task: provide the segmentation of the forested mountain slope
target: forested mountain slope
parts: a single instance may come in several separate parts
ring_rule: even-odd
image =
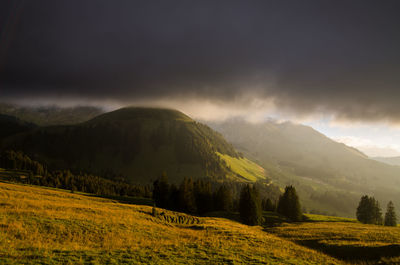
[[[7,115],[4,115],[0,114],[0,140],[3,138],[19,133],[28,131],[36,127],[34,124],[23,121],[15,117]]]
[[[256,124],[237,119],[218,123],[208,123],[211,127],[218,131],[240,151],[246,156],[257,162],[266,169],[267,175],[282,186],[292,184],[299,188],[303,200],[308,208],[326,212],[352,216],[355,212],[355,208],[361,194],[372,194],[381,199],[383,204],[390,200],[395,200],[400,206],[400,168],[381,163],[370,159],[358,150],[332,140],[308,126],[290,123],[279,123],[271,121]]]
[[[207,126],[197,122],[180,112],[168,109],[144,108],[124,108],[98,116],[86,122],[75,125],[40,127],[31,131],[5,139],[2,145],[3,149],[21,150],[39,161],[44,161],[52,168],[66,168],[75,171],[82,171],[112,178],[121,175],[126,176],[130,182],[148,182],[158,177],[165,171],[172,182],[178,182],[185,177],[191,177],[195,178],[208,177],[224,180],[255,180],[265,176],[257,174],[255,178],[249,179],[231,170],[221,155],[225,155],[236,161],[243,160],[235,150],[222,136]]]

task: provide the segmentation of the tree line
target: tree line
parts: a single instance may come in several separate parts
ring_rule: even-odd
[[[186,178],[177,186],[168,182],[168,177],[164,174],[153,183],[153,198],[156,206],[161,208],[193,214],[203,215],[210,212],[216,211],[235,212],[239,212],[240,218],[243,223],[250,225],[259,225],[262,221],[262,211],[275,211],[285,216],[293,221],[298,221],[302,220],[302,214],[298,196],[294,187],[290,186],[286,187],[285,191],[279,198],[278,202],[274,204],[270,198],[261,199],[259,188],[254,184],[246,184],[240,183],[240,193],[236,196],[232,193],[232,189],[225,183],[213,188],[213,184],[210,180],[200,179],[194,180],[190,178]]]
[[[220,185],[214,192],[213,190],[211,181],[203,179],[194,180],[191,178],[184,178],[180,185],[170,184],[166,175],[164,174],[153,183],[153,196],[154,202],[157,207],[193,214],[199,214],[201,215],[213,211],[226,211],[228,212],[234,209],[235,202],[232,196],[232,190],[226,185]]]
[[[114,176],[110,179],[85,173],[74,173],[69,170],[50,170],[47,165],[32,159],[22,152],[10,150],[0,152],[0,167],[8,170],[21,171],[14,174],[8,174],[8,180],[29,184],[45,186],[89,193],[105,196],[116,196],[153,197],[155,203],[158,207],[194,214],[204,215],[205,213],[214,211],[239,212],[242,222],[251,225],[259,225],[262,221],[262,211],[275,211],[294,221],[301,221],[302,215],[299,200],[295,188],[291,186],[286,187],[285,192],[279,195],[279,189],[275,186],[262,183],[247,184],[231,182],[226,182],[222,184],[211,179],[197,179],[185,178],[178,186],[169,183],[166,174],[153,182],[153,191],[149,185],[132,184],[124,182],[122,176]],[[279,199],[272,200],[278,196]]]
[[[73,192],[76,191],[84,192],[104,196],[121,196],[144,197],[151,197],[151,187],[147,185],[132,184],[121,181],[112,180],[89,174],[83,173],[74,174],[69,170],[49,170],[47,166],[32,159],[23,153],[18,151],[9,150],[0,153],[0,167],[9,170],[25,170],[23,178],[20,174],[8,174],[8,180],[16,182],[20,182],[28,184],[45,186],[70,190]]]
[[[370,197],[366,195],[361,197],[356,213],[357,220],[365,224],[370,224],[390,226],[397,226],[397,219],[395,211],[393,202],[389,200],[384,219],[382,216],[382,211],[379,202],[372,196]]]

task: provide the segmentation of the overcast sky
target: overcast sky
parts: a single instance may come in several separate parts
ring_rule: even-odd
[[[392,137],[396,143],[378,142],[381,146],[400,146],[395,125],[400,122],[400,14],[400,1],[337,0],[333,1],[232,1],[150,1],[71,0],[67,1],[19,0],[10,1],[4,0],[0,3],[0,101],[41,104],[98,104],[113,107],[134,104],[154,104],[175,107],[200,118],[216,119],[236,115],[257,119],[270,116],[301,121],[317,127],[329,136],[337,138],[354,137],[377,144],[376,139]],[[382,129],[373,136],[342,129],[344,124],[361,131],[366,126]]]

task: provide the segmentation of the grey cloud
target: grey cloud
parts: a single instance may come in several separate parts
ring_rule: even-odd
[[[398,13],[400,6],[398,1],[195,1],[62,1],[2,1],[0,9],[1,46],[0,51],[0,97],[5,99],[53,97],[82,98],[95,101],[110,100],[125,103],[174,97],[183,98],[187,97],[226,103],[245,104],[250,95],[259,99],[273,100],[278,108],[303,115],[317,112],[332,113],[343,119],[358,120],[400,120],[399,88],[400,70],[400,20]]]

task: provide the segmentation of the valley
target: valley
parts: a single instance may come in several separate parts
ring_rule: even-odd
[[[355,216],[355,208],[359,198],[363,194],[375,195],[384,206],[390,199],[400,206],[400,167],[395,166],[373,160],[356,149],[334,141],[310,127],[289,122],[280,123],[275,121],[267,121],[260,123],[251,123],[241,119],[233,119],[221,122],[208,122],[209,126],[222,134],[237,150],[263,167],[266,173],[266,177],[278,186],[295,185],[299,191],[303,206],[310,212],[351,217]]]
[[[357,264],[395,264],[399,262],[400,228],[362,224],[353,219],[361,194],[370,193],[385,204],[390,199],[398,206],[398,168],[368,158],[356,149],[337,143],[308,127],[289,123],[283,124],[272,122],[255,125],[241,121],[203,124],[176,110],[133,107],[102,114],[85,122],[69,125],[39,126],[8,115],[0,115],[0,124],[4,129],[0,141],[0,192],[0,259],[7,264],[143,264],[221,263],[226,264]],[[239,196],[247,184],[253,185],[258,202],[268,200],[275,212],[263,210],[260,225],[250,226],[242,224],[239,212]],[[292,184],[298,191],[303,214],[301,222],[293,222],[277,212],[278,202],[284,187]],[[165,175],[166,194],[155,194],[154,186]],[[227,205],[219,206],[219,191],[222,187],[229,191]],[[164,205],[170,210],[152,207],[156,195],[165,197]],[[195,204],[193,209],[181,205],[188,200]],[[207,200],[209,205],[201,205],[202,200]],[[379,181],[375,176],[380,172]]]
[[[186,1],[34,0],[1,0],[0,5],[0,265],[49,265],[190,264],[363,265],[400,265],[400,34],[400,1],[391,0],[375,1],[297,1]]]

